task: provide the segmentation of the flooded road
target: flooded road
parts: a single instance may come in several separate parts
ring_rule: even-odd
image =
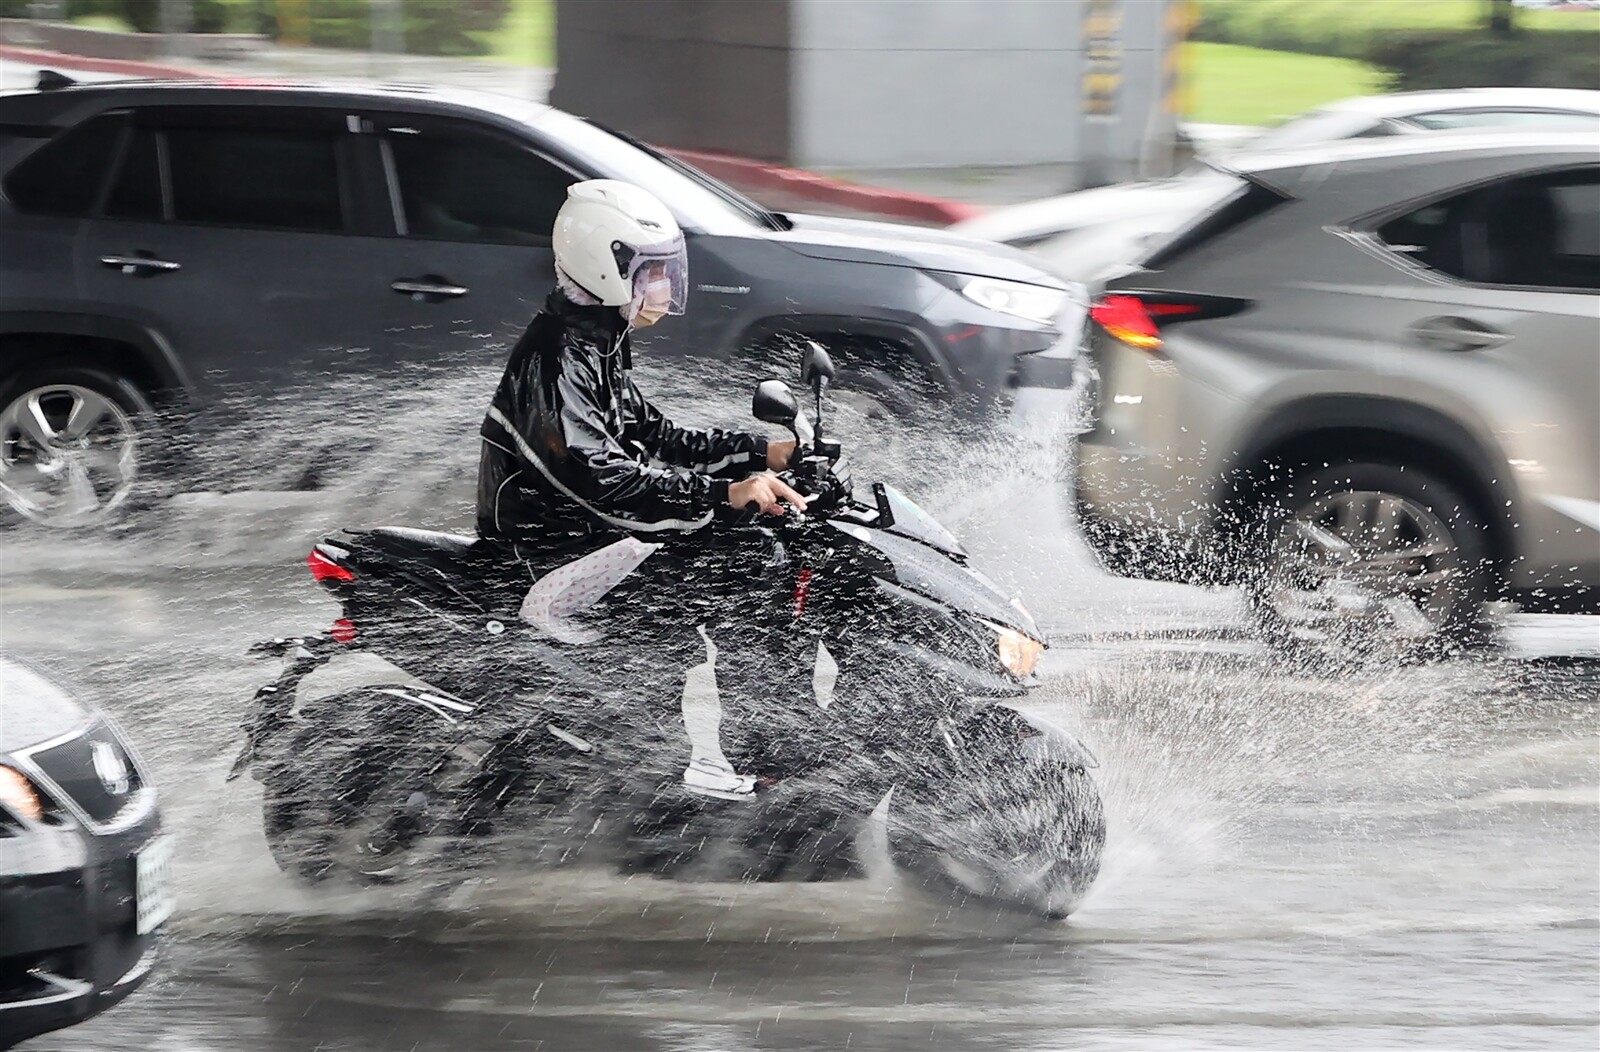
[[[1107,579],[1089,564],[1042,477],[995,468],[933,493],[928,507],[972,544],[976,563],[1021,592],[1055,641],[1031,704],[1081,734],[1097,753],[1110,826],[1104,870],[1080,912],[1056,926],[934,904],[882,873],[864,881],[803,885],[692,885],[583,869],[497,873],[433,902],[390,891],[316,895],[296,889],[272,866],[260,830],[257,786],[224,782],[245,700],[273,671],[240,656],[254,639],[318,628],[335,616],[294,555],[316,537],[305,517],[287,512],[254,528],[284,548],[258,566],[154,553],[136,539],[81,548],[10,547],[0,585],[0,636],[8,650],[45,661],[118,714],[153,766],[179,847],[181,904],[157,978],[120,1008],[81,1027],[22,1045],[33,1052],[386,1052],[390,1050],[948,1048],[1595,1048],[1600,1041],[1600,633],[1593,620],[1520,618],[1505,627],[1505,651],[1446,664],[1319,678],[1275,662],[1247,634],[1236,595]],[[447,525],[448,505],[428,504],[431,525]]]

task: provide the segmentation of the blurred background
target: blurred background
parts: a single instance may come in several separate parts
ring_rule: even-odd
[[[1590,0],[1204,0],[1006,0],[878,0],[14,0],[0,0],[0,87],[8,58],[19,86],[27,50],[162,65],[200,72],[300,77],[366,77],[490,88],[561,106],[662,145],[824,171],[844,179],[981,204],[1003,203],[1179,169],[1194,148],[1240,143],[1253,132],[1333,100],[1384,92],[1494,85],[1583,88],[1600,86],[1600,5]]]

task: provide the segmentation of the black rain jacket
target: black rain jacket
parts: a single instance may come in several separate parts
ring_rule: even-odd
[[[477,526],[481,537],[513,545],[522,557],[574,558],[628,535],[654,543],[696,534],[711,523],[714,510],[726,503],[729,481],[766,468],[766,439],[745,433],[678,428],[643,396],[629,376],[630,348],[624,320],[615,307],[577,305],[556,289],[515,346],[481,428],[482,444],[477,493]]]

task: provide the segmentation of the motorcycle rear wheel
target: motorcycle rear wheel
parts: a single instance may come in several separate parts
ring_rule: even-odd
[[[448,879],[449,845],[464,813],[463,790],[469,764],[457,732],[445,720],[400,704],[379,685],[344,692],[302,707],[283,749],[263,773],[262,827],[275,862],[283,872],[304,885],[335,881],[364,886],[398,884],[426,875],[430,880]]]

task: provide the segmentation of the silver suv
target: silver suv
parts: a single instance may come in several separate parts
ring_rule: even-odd
[[[1479,631],[1484,600],[1507,595],[1534,609],[1589,609],[1600,579],[1600,130],[1593,132],[1481,132],[1338,144],[1236,159],[1208,176],[1215,192],[1184,226],[1153,249],[1138,269],[1107,282],[1091,310],[1088,350],[1098,375],[1097,418],[1083,439],[1077,497],[1084,533],[1110,570],[1134,576],[1248,586],[1260,625],[1281,648],[1344,654],[1373,650],[1436,651]]]

